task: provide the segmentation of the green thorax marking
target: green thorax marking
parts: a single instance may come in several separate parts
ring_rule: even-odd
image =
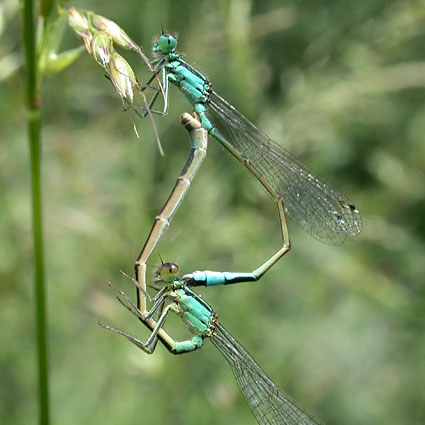
[[[199,104],[206,104],[208,97],[208,92],[210,85],[206,77],[182,59],[180,54],[176,51],[178,40],[173,35],[164,33],[160,35],[158,40],[153,47],[153,52],[163,57],[166,62],[164,66],[167,73],[167,78],[181,90],[186,96],[190,103],[196,107]]]
[[[175,289],[170,292],[170,298],[174,300],[178,309],[177,314],[179,314],[192,332],[193,334],[203,336],[208,336],[211,334],[212,328],[216,315],[210,306],[206,303],[194,292],[186,286],[181,286],[181,281],[174,281],[179,283]]]
[[[201,119],[202,127],[208,131],[213,130],[213,125],[205,114],[211,85],[207,78],[182,59],[180,54],[176,51],[177,43],[177,38],[170,34],[161,34],[158,40],[154,45],[153,50],[154,54],[161,56],[163,63],[162,68],[165,69],[166,78],[180,89],[185,95],[188,100],[193,106],[195,111],[200,115]]]
[[[187,63],[179,57],[176,59],[169,59],[165,66],[168,75],[168,79],[180,89],[186,96],[189,102],[193,105],[200,103],[205,104],[208,99],[208,91],[210,87],[210,84],[206,78]]]

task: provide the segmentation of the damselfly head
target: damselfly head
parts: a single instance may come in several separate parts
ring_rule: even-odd
[[[160,35],[157,42],[155,44],[153,50],[155,52],[170,53],[175,51],[178,42],[176,37],[170,34],[166,33]]]
[[[155,279],[156,281],[171,282],[176,279],[179,273],[179,266],[173,263],[163,263],[159,266],[158,266],[155,272]]]

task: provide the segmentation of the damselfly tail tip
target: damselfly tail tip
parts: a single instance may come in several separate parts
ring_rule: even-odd
[[[197,117],[195,117],[186,112],[182,114],[181,113],[180,120],[181,122],[186,129],[190,131],[191,130],[199,129],[202,126]]]

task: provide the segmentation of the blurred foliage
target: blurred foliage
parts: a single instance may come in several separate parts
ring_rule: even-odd
[[[69,2],[73,6],[89,9],[116,21],[149,53],[153,37],[163,28],[179,34],[180,48],[191,62],[209,77],[218,91],[269,134],[349,196],[362,212],[365,226],[360,236],[339,247],[324,246],[289,222],[294,249],[258,283],[200,291],[218,312],[222,323],[248,349],[275,382],[328,424],[422,424],[425,416],[425,322],[424,318],[425,198],[425,1],[250,1],[246,0],[189,2],[162,0],[121,3],[107,0]],[[149,120],[136,123],[142,138],[137,140],[119,99],[95,62],[85,54],[69,70],[45,79],[43,112],[44,134],[44,185],[53,424],[255,424],[227,365],[207,341],[202,351],[174,358],[160,345],[152,357],[141,352],[129,343],[94,326],[98,319],[146,338],[148,334],[116,301],[106,284],[110,279],[123,289],[134,292],[118,270],[130,272],[154,218],[171,189],[188,153],[188,136],[179,123],[179,113],[191,110],[185,99],[173,88],[169,116],[156,119],[166,156],[159,156]],[[0,250],[1,302],[0,410],[3,424],[34,424],[36,419],[34,330],[32,304],[28,153],[23,122],[22,73],[20,69],[17,0],[3,0],[0,10],[1,207],[2,242]],[[158,251],[165,260],[179,263],[184,273],[200,269],[251,271],[280,245],[276,207],[249,174],[212,139],[208,157]],[[63,48],[77,47],[79,42],[68,29]],[[170,320],[169,328],[182,337],[186,335],[178,320]],[[137,72],[142,72],[143,65],[125,52]],[[154,253],[150,270],[160,259]]]

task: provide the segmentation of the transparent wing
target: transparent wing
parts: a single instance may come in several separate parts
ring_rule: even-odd
[[[260,425],[324,425],[323,423],[305,410],[292,398],[276,386],[269,378],[249,354],[220,324],[216,324],[211,339],[212,342],[227,360],[231,367],[235,377],[246,400],[255,417]]]
[[[344,195],[322,179],[316,176],[284,148],[274,142],[225,100],[212,90],[208,100],[208,107],[215,119],[214,123],[220,132],[224,130],[224,135],[228,135],[230,143],[240,152],[241,156],[249,160],[256,169],[270,184],[277,193],[282,197],[287,215],[297,221],[306,231],[319,240],[328,244],[335,245],[341,244],[347,236],[355,236],[361,231],[361,217],[358,210]]]

